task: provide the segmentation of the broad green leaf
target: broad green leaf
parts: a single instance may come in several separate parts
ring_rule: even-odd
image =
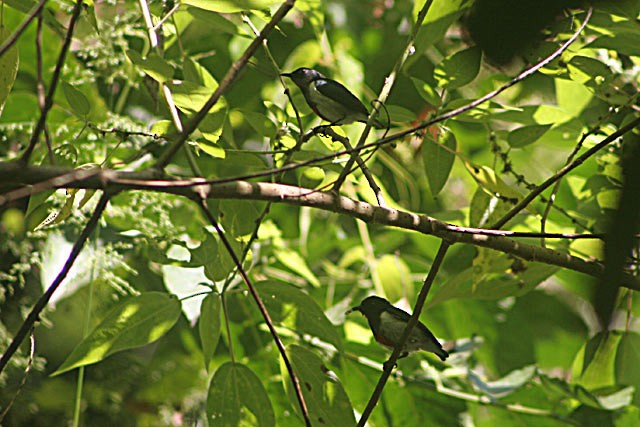
[[[16,78],[19,64],[19,60],[17,44],[15,44],[0,57],[0,116],[3,110],[5,102],[12,88]],[[5,26],[0,27],[0,46],[12,34]]]
[[[88,99],[86,97],[82,92],[66,82],[62,82],[62,87],[65,97],[71,108],[77,115],[82,116],[87,116],[91,110],[91,106]]]
[[[436,66],[434,73],[434,77],[440,87],[448,89],[454,89],[466,85],[475,79],[479,72],[482,54],[480,49],[474,46],[456,53],[446,58]]]
[[[620,198],[622,194],[622,190],[616,189],[603,189],[602,191],[598,192],[596,196],[598,204],[602,209],[606,209],[613,210],[617,209],[620,203]]]
[[[508,212],[512,205],[497,197],[491,195],[481,187],[478,187],[475,192],[471,200],[469,216],[470,220],[470,227],[486,227],[495,222]]]
[[[198,323],[198,327],[204,360],[206,369],[209,370],[211,361],[215,352],[220,337],[221,329],[221,296],[215,292],[211,292],[201,303],[200,316]]]
[[[181,312],[181,304],[176,298],[169,294],[158,292],[148,292],[140,295],[128,298],[120,302],[113,308],[109,312],[99,325],[85,338],[78,344],[64,362],[52,375],[58,375],[78,367],[96,363],[117,352],[128,349],[140,347],[155,341],[169,331],[177,321]]]
[[[319,287],[320,283],[315,275],[308,266],[305,259],[297,252],[291,249],[279,249],[275,251],[275,255],[278,260],[288,268],[308,281],[312,285],[315,287]]]
[[[635,386],[634,402],[636,406],[640,403],[640,393],[637,392],[640,390],[640,335],[634,332],[626,332],[622,334],[615,360],[615,375],[617,384]]]
[[[439,194],[446,183],[454,163],[457,149],[457,143],[455,135],[450,131],[445,131],[438,136],[439,141],[434,141],[429,137],[423,138],[422,152],[424,168],[429,182],[431,193],[434,197]]]
[[[376,261],[375,270],[375,274],[384,290],[384,294],[390,301],[394,302],[406,297],[409,301],[413,300],[413,282],[411,279],[411,271],[406,263],[399,256],[391,255],[383,255]]]
[[[586,46],[586,48],[601,48],[610,49],[623,54],[631,56],[640,56],[640,31],[630,32],[618,32],[614,35],[604,35],[597,38]]]
[[[567,65],[571,79],[581,84],[597,86],[598,85],[605,80],[610,78],[612,74],[611,69],[604,63],[594,58],[576,55],[571,60]]]
[[[209,427],[218,427],[253,426],[266,427],[275,426],[275,417],[272,405],[268,395],[259,377],[248,367],[239,363],[227,362],[218,368],[213,377],[209,386],[207,402],[207,419]]]
[[[182,3],[188,5],[194,6],[203,9],[214,12],[225,13],[233,13],[252,10],[267,10],[275,4],[282,3],[278,0],[214,0],[216,1],[208,0],[183,0]]]
[[[235,263],[224,245],[217,240],[212,234],[207,233],[205,240],[196,248],[190,249],[191,255],[191,260],[187,266],[191,267],[204,266],[205,274],[211,281],[219,281],[227,277],[230,272],[235,268]],[[240,245],[232,238],[229,242],[237,256],[241,253]]]
[[[198,85],[210,88],[212,92],[218,87],[218,83],[208,70],[195,60],[190,57],[184,59],[183,67],[184,79]]]
[[[415,45],[417,52],[422,52],[428,47],[437,42],[445,36],[447,30],[466,10],[472,3],[468,0],[434,0],[432,3],[418,34]],[[414,2],[413,15],[417,16],[425,2]],[[412,55],[408,61],[416,61],[418,55]]]
[[[301,346],[293,345],[288,347],[288,353],[293,369],[299,380],[301,389],[307,405],[312,425],[317,426],[356,426],[353,409],[348,396],[335,375],[326,367],[321,359],[311,351]],[[300,409],[291,384],[291,380],[285,365],[281,360],[280,366],[285,388],[291,402],[298,414]]]
[[[550,129],[551,125],[531,125],[529,126],[525,126],[515,129],[508,134],[507,141],[511,147],[520,148],[533,143],[541,137]]]
[[[427,102],[431,105],[437,107],[442,104],[442,100],[439,94],[435,90],[432,86],[421,80],[412,76],[411,79],[419,95]]]
[[[150,77],[158,82],[163,83],[167,82],[173,77],[174,71],[173,67],[167,62],[154,53],[150,53],[147,58],[143,58],[139,53],[133,50],[129,50],[125,53],[131,62]]]
[[[602,332],[590,339],[583,349],[579,352],[573,367],[574,376],[577,384],[582,386],[589,390],[593,390],[612,386],[616,385],[615,372],[616,352],[622,337],[620,333],[615,331]]]
[[[335,328],[327,318],[318,304],[307,294],[289,284],[277,282],[266,282],[258,284],[257,288],[273,320],[294,331],[316,337],[333,345],[338,349],[342,350],[342,342]]]
[[[257,133],[261,136],[271,138],[275,135],[276,131],[276,126],[268,117],[263,114],[258,113],[246,110],[236,110],[243,115],[244,118]]]

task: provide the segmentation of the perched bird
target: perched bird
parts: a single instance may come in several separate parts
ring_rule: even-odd
[[[346,315],[354,311],[358,311],[366,317],[370,327],[377,342],[385,346],[393,349],[400,338],[410,318],[408,313],[390,304],[386,299],[375,296],[370,296],[363,300],[360,305],[348,310]],[[448,352],[444,350],[441,344],[423,323],[418,322],[413,329],[404,346],[403,351],[399,357],[400,358],[406,357],[409,353],[422,350],[434,353],[443,361],[449,356]]]
[[[289,77],[300,88],[306,101],[309,106],[318,116],[327,121],[332,125],[340,125],[352,123],[356,121],[366,123],[369,115],[368,110],[359,99],[344,86],[340,83],[327,77],[315,70],[307,68],[300,68],[291,73],[283,73],[282,76]],[[378,128],[385,128],[385,126],[377,120],[374,120],[373,125]]]

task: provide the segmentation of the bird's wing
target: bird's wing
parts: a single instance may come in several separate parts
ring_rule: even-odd
[[[315,88],[323,95],[348,108],[349,111],[357,112],[362,114],[366,117],[369,114],[367,109],[357,97],[351,93],[348,89],[338,82],[334,81],[330,82],[324,79],[319,79],[315,81]]]
[[[405,322],[409,321],[411,316],[403,310],[393,306],[390,309],[390,313],[396,318]],[[422,331],[434,341],[438,342],[436,338],[433,334],[422,322],[418,321],[416,328]]]

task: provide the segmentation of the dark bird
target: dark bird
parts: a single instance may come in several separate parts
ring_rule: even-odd
[[[406,312],[392,305],[386,299],[375,296],[370,296],[362,301],[359,305],[347,311],[348,314],[354,311],[358,311],[366,317],[375,339],[379,343],[389,348],[393,349],[400,338],[411,316]],[[443,361],[449,356],[448,352],[444,350],[440,343],[426,326],[419,321],[413,329],[406,342],[399,358],[406,357],[409,353],[421,350],[434,353]]]
[[[367,123],[369,112],[362,102],[342,84],[325,76],[316,70],[305,68],[300,68],[291,73],[283,73],[282,76],[289,77],[300,89],[308,105],[318,116],[334,125],[341,125],[356,122]],[[378,128],[386,128],[379,120],[374,120],[373,125]]]

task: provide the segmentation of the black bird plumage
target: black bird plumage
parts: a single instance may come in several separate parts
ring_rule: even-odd
[[[366,123],[370,112],[359,99],[342,84],[332,79],[328,78],[318,71],[302,67],[291,73],[283,73],[282,76],[289,77],[300,89],[308,105],[318,116],[334,125],[348,124],[355,121]],[[373,125],[378,128],[385,128],[378,120],[374,120]]]
[[[394,306],[385,299],[375,296],[370,296],[361,302],[358,306],[354,307],[347,312],[348,314],[354,311],[359,311],[366,317],[371,330],[377,342],[387,347],[394,348],[396,343],[400,338],[410,318],[410,314]],[[405,357],[410,353],[415,351],[422,350],[434,353],[443,361],[449,356],[448,352],[444,350],[441,344],[426,326],[422,322],[418,322],[412,331],[405,344],[402,353],[400,357]]]

